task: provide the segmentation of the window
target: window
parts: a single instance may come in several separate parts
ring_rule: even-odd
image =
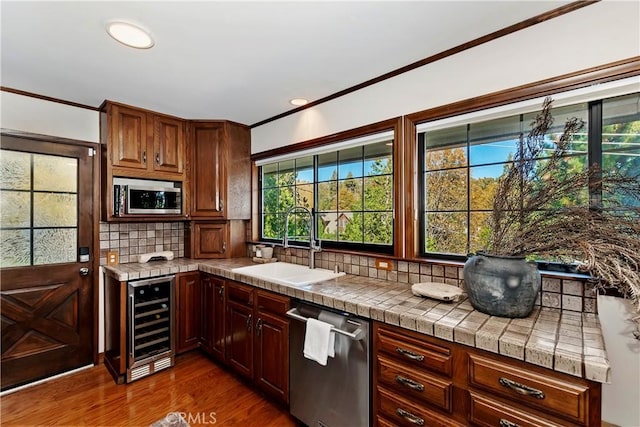
[[[260,233],[261,239],[267,241],[281,241],[284,235],[286,213],[293,206],[302,206],[313,211],[315,219],[315,234],[325,247],[360,249],[386,253],[393,253],[394,199],[393,152],[393,136],[390,131],[361,139],[344,141],[335,145],[333,149],[325,147],[313,153],[299,153],[298,157],[281,159],[277,161],[267,159],[259,163],[261,216]],[[302,244],[308,240],[309,230],[309,215],[301,210],[290,214],[287,233],[289,240]]]
[[[478,116],[461,123],[428,123],[418,127],[418,139],[421,170],[420,188],[422,201],[421,212],[421,252],[423,256],[460,257],[485,247],[488,235],[488,221],[491,210],[491,202],[500,176],[518,151],[522,150],[532,121],[537,113],[529,111],[485,120]],[[564,106],[553,109],[554,124],[545,139],[553,150],[553,142],[562,132],[565,120],[574,116],[585,121],[583,133],[576,135],[557,173],[559,179],[586,168],[591,162],[601,164],[604,171],[615,169],[640,175],[640,116],[638,112],[638,93],[625,96]],[[569,194],[561,201],[562,205],[586,205],[590,201],[602,198],[604,205],[614,196],[619,201],[624,195],[622,191],[599,195],[590,194],[587,186],[578,194]],[[541,163],[547,161],[544,153],[535,160]]]

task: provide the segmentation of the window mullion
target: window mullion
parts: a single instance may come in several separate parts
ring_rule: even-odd
[[[602,100],[589,102],[588,113],[588,133],[587,137],[588,145],[588,166],[595,165],[602,168]],[[598,207],[602,206],[602,185],[595,183],[589,183],[589,203],[590,207]],[[590,176],[590,179],[597,178]]]

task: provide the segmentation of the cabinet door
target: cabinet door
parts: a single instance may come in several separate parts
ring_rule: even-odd
[[[213,333],[212,335],[214,312],[214,286],[212,282],[212,276],[202,272],[201,277],[202,287],[201,285],[202,293],[201,316],[201,347],[206,353],[211,354],[212,340]]]
[[[289,403],[289,321],[262,311],[258,310],[255,331],[255,379],[259,387],[282,402]]]
[[[184,155],[185,151],[184,142],[184,122],[181,120],[163,116],[154,116],[153,137],[153,169],[157,171],[170,172],[181,174],[183,171]]]
[[[226,350],[227,362],[231,368],[248,378],[252,378],[253,374],[253,311],[252,307],[244,305],[228,300],[226,303]]]
[[[183,274],[178,277],[177,307],[178,311],[177,320],[177,334],[176,353],[180,353],[197,347],[201,336],[200,325],[201,327],[201,289],[199,272]]]
[[[227,257],[227,247],[229,236],[229,225],[225,222],[219,223],[194,223],[192,232],[194,233],[194,245],[193,256],[196,258],[223,258]]]
[[[108,140],[108,149],[111,154],[111,165],[119,167],[124,167],[138,169],[147,169],[147,113],[142,111],[117,105],[111,105],[110,113],[111,117],[110,137]]]
[[[226,147],[223,123],[192,123],[191,134],[191,216],[195,218],[225,218],[226,187]]]
[[[213,321],[212,325],[211,354],[220,360],[225,360],[225,343],[226,339],[225,328],[225,283],[222,279],[216,278],[212,278],[213,288]]]

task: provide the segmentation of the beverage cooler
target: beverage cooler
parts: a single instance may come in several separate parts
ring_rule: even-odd
[[[175,305],[174,301],[175,275],[142,280],[128,281],[127,311],[128,315],[127,342],[127,349],[128,359],[126,377],[127,382],[131,382],[149,375],[174,365],[174,321]]]

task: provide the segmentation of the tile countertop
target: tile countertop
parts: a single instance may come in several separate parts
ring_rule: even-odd
[[[575,376],[602,383],[610,382],[610,367],[597,314],[537,307],[528,318],[510,319],[490,316],[475,310],[467,299],[457,303],[446,303],[415,296],[411,292],[409,285],[353,275],[347,275],[324,282],[298,287],[281,285],[234,273],[232,269],[253,264],[250,258],[215,260],[197,260],[181,258],[170,261],[157,261],[145,264],[123,264],[116,266],[103,266],[105,273],[120,281],[125,281],[198,270],[332,308],[450,341],[481,349]]]

